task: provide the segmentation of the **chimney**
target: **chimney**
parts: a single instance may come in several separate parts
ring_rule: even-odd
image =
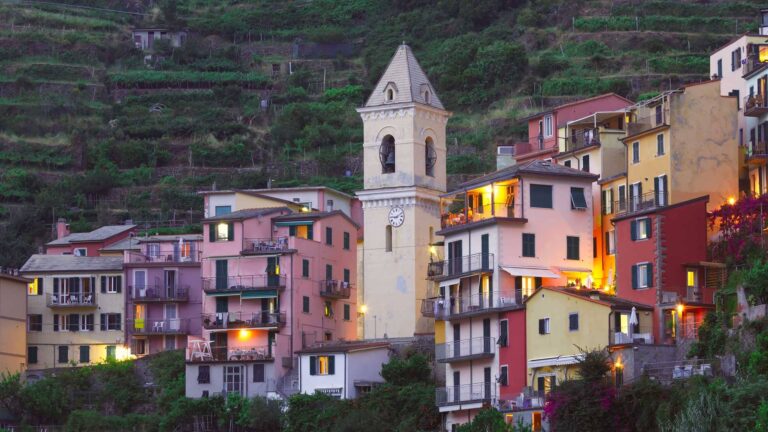
[[[69,225],[64,218],[60,218],[57,220],[56,227],[56,239],[60,239],[69,235],[70,234]]]

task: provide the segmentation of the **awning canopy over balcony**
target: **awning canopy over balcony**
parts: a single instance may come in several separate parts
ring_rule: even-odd
[[[282,226],[280,227],[289,226],[299,226],[312,225],[314,221],[308,220],[300,220],[298,221],[281,221],[275,222],[275,226]]]
[[[561,276],[559,274],[549,269],[545,268],[527,267],[523,267],[501,266],[502,271],[503,270],[512,276],[536,277],[549,278],[558,278]]]
[[[544,367],[563,366],[576,364],[579,360],[577,355],[567,355],[565,356],[561,356],[545,358],[528,360],[527,365],[529,369],[532,369]]]
[[[250,299],[269,298],[273,298],[278,297],[278,293],[276,289],[271,290],[253,291],[245,291],[240,295],[244,299]]]

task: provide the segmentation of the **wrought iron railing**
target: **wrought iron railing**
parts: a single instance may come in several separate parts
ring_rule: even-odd
[[[132,264],[153,263],[197,263],[201,262],[202,252],[194,249],[186,250],[182,247],[166,247],[152,248],[146,247],[142,252],[132,251],[128,251],[127,258],[127,262]]]
[[[348,282],[336,280],[321,280],[319,283],[319,294],[323,297],[339,299],[348,299],[350,296],[351,284]]]
[[[497,398],[497,384],[494,382],[482,382],[470,384],[445,387],[436,389],[436,405],[443,406],[469,402],[476,402],[491,401]]]
[[[169,334],[167,335],[178,334],[187,334],[189,330],[189,319],[135,319],[129,319],[126,326],[129,331],[136,335]]]
[[[64,293],[52,294],[50,293],[46,294],[46,303],[48,307],[96,307],[96,292],[88,292],[82,293],[76,292],[78,293]]]
[[[130,294],[131,298],[134,302],[148,302],[187,301],[189,298],[190,285],[184,285],[169,286],[159,285],[149,285],[147,286],[128,286],[128,290]]]
[[[490,253],[478,253],[457,258],[428,263],[428,278],[437,278],[455,276],[478,271],[493,271],[494,263],[494,254]]]
[[[271,275],[263,274],[261,275],[231,276],[224,278],[216,277],[202,278],[203,290],[207,291],[222,290],[231,290],[238,291],[247,290],[270,289],[282,288],[286,286],[286,277],[283,275]]]
[[[254,328],[282,326],[286,324],[286,312],[272,312],[262,311],[260,312],[225,312],[205,314],[202,315],[203,327],[208,330],[227,329]]]
[[[289,250],[288,241],[288,237],[279,237],[275,238],[244,238],[243,243],[242,254],[248,254],[273,253],[281,253]]]
[[[496,347],[495,338],[491,337],[478,337],[476,338],[466,339],[455,341],[446,342],[443,349],[438,349],[437,352],[442,352],[443,357],[437,360],[444,362],[456,361],[461,359],[488,356],[492,357],[496,351]]]

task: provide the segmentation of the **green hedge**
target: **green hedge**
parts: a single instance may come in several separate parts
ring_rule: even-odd
[[[756,27],[756,22],[744,21],[733,18],[711,17],[685,17],[663,16],[654,15],[642,17],[626,16],[580,17],[575,19],[574,26],[576,30],[587,32],[616,31],[660,31],[683,32],[733,33],[735,33],[737,28],[736,24],[739,20],[738,28],[739,32],[755,31]]]
[[[542,85],[542,96],[549,96],[572,95],[580,95],[587,96],[611,92],[615,92],[619,94],[625,94],[629,92],[629,85],[625,80],[619,79],[587,78],[552,78],[544,81]]]
[[[178,87],[206,85],[217,85],[236,84],[254,87],[259,86],[266,86],[270,80],[262,74],[253,72],[246,73],[238,72],[211,72],[189,71],[137,71],[117,72],[108,76],[108,82],[113,85],[121,87],[149,87],[161,85],[171,87]]]

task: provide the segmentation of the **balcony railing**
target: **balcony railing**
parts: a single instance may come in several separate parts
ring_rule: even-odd
[[[436,389],[436,404],[439,406],[445,406],[463,403],[493,401],[497,396],[497,384],[494,382],[482,382],[471,384],[446,387]]]
[[[286,284],[286,277],[283,275],[271,275],[261,274],[263,275],[233,276],[225,278],[219,278],[215,277],[209,278],[203,278],[203,290],[208,291],[221,291],[223,290],[238,291],[285,288]]]
[[[752,142],[748,144],[747,149],[747,159],[760,158],[764,158],[768,157],[768,146],[765,141],[759,142],[761,141],[755,141],[757,142]]]
[[[640,196],[630,194],[627,200],[619,200],[614,202],[614,209],[616,209],[616,214],[619,215],[631,214],[666,206],[669,200],[668,193],[651,191]]]
[[[48,307],[55,308],[78,307],[96,307],[96,296],[95,292],[88,292],[84,293],[74,293],[46,294],[46,303]]]
[[[747,56],[744,65],[743,70],[742,68],[743,75],[748,75],[766,65],[765,61],[761,63],[759,54],[755,53],[756,54],[751,54]]]
[[[744,105],[744,116],[757,117],[764,115],[762,114],[768,113],[768,98],[766,98],[766,95],[758,94],[751,96],[746,96],[743,101]]]
[[[636,343],[643,344],[653,344],[653,331],[651,318],[646,316],[647,317],[641,317],[638,324],[633,326],[629,325],[625,328],[618,327],[612,319],[609,327],[609,345],[613,345],[632,344]],[[638,312],[638,317],[640,316],[640,312]]]
[[[288,241],[288,237],[280,237],[276,238],[258,238],[254,239],[250,238],[244,238],[243,243],[242,254],[269,254],[285,252],[289,250]]]
[[[198,263],[201,261],[202,251],[192,250],[185,251],[179,248],[169,248],[149,249],[141,252],[133,251],[128,251],[127,258],[127,262],[132,264],[155,263],[159,264],[176,263]]]
[[[189,329],[189,319],[130,319],[126,326],[132,334],[137,335],[183,335],[188,333]]]
[[[479,253],[442,261],[432,262],[428,264],[428,278],[435,279],[445,278],[455,276],[476,272],[486,272],[493,271],[494,265],[494,254],[488,253]]]
[[[351,284],[349,282],[334,280],[321,280],[319,283],[319,294],[323,297],[337,299],[348,299],[350,295]]]
[[[273,347],[265,346],[231,347],[233,348],[212,346],[210,341],[202,341],[190,344],[187,348],[187,361],[194,362],[217,361],[230,361],[234,362],[249,361],[273,361]]]
[[[448,314],[448,310],[447,305],[445,300],[441,298],[431,298],[429,299],[422,299],[421,304],[421,312],[424,317],[439,319],[443,320],[447,318]]]
[[[507,294],[496,292],[490,292],[486,294],[475,294],[470,296],[451,298],[448,302],[447,314],[446,315],[447,319],[458,318],[471,315],[480,314],[495,310],[501,308],[513,306],[520,304],[516,301],[513,293]]]
[[[496,217],[509,218],[515,218],[515,213],[514,208],[498,202],[495,206],[490,204],[456,212],[448,212],[441,215],[441,228],[444,228],[472,223]]]
[[[250,328],[270,328],[284,326],[286,323],[286,312],[269,312],[263,311],[261,312],[225,312],[206,314],[202,314],[203,328],[210,330],[221,330]]]
[[[576,130],[571,136],[566,138],[565,145],[565,152],[568,152],[591,146],[600,144],[600,133],[599,129],[593,128],[588,129]]]
[[[445,343],[443,347],[437,349],[437,352],[442,353],[443,358],[438,358],[438,361],[443,363],[488,358],[493,358],[496,351],[496,347],[495,338],[489,337],[479,337],[476,338],[453,341]]]
[[[141,287],[129,286],[128,288],[131,298],[135,303],[150,302],[174,302],[188,301],[189,297],[190,285],[171,286],[155,285]]]

